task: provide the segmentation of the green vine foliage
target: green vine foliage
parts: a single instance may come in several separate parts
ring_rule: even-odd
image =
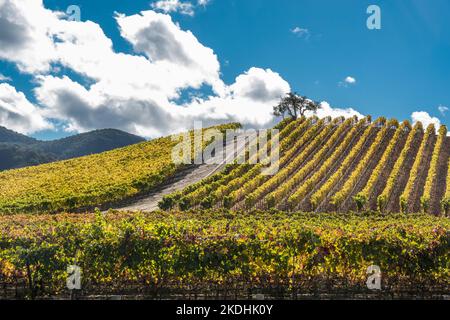
[[[306,291],[320,283],[342,291],[365,287],[367,266],[379,265],[392,291],[403,287],[417,291],[424,283],[448,288],[449,273],[450,220],[426,215],[395,215],[383,216],[377,213],[339,215],[329,214],[282,213],[275,211],[242,213],[206,210],[208,211],[137,214],[112,212],[81,215],[17,215],[0,217],[0,280],[4,286],[24,286],[28,297],[55,295],[67,292],[65,285],[67,264],[75,264],[81,267],[83,291],[105,293],[124,292],[124,288],[134,288],[135,292],[158,294],[161,290],[195,288],[206,290],[212,286],[227,288],[243,285],[247,287],[269,287],[287,291],[301,288]]]

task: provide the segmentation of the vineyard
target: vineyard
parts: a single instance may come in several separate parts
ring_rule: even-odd
[[[183,190],[167,196],[160,203],[160,208],[164,210],[176,209],[182,210],[197,209],[265,210],[274,209],[288,211],[327,212],[374,211],[396,213],[416,213],[421,212],[437,215],[448,215],[450,204],[450,172],[449,168],[450,142],[445,125],[437,129],[433,124],[426,128],[419,122],[413,126],[407,121],[400,123],[394,119],[388,120],[382,117],[372,122],[371,116],[363,119],[351,118],[322,119],[302,117],[296,120],[286,121],[281,125],[279,134],[280,170],[273,176],[262,175],[263,164],[252,165],[251,158],[246,164],[229,164],[225,170]]]
[[[199,295],[210,298],[251,298],[252,294],[261,293],[274,297],[295,299],[305,294],[334,294],[349,297],[349,294],[372,294],[366,286],[367,266],[378,265],[383,273],[383,295],[399,297],[413,293],[417,297],[430,297],[449,293],[449,219],[422,214],[401,215],[397,214],[383,215],[376,213],[338,215],[276,212],[235,212],[223,211],[131,213],[116,212],[88,214],[26,215],[0,216],[0,298],[69,297],[70,293],[66,286],[66,266],[75,264],[81,268],[83,288],[79,295],[110,295],[114,294],[155,298],[194,298]]]
[[[26,212],[30,213],[58,212],[67,211],[71,212],[86,209],[111,205],[125,199],[129,199],[155,189],[176,174],[184,166],[174,164],[171,157],[172,151],[178,141],[169,136],[151,141],[145,142],[99,154],[27,168],[0,172],[0,213],[6,214]],[[240,124],[232,124],[215,127],[223,132],[227,129],[239,128]],[[194,135],[193,130],[189,134]]]
[[[437,312],[435,305],[421,307],[421,300],[450,301],[450,0],[282,0],[0,0],[0,304],[2,317],[22,315],[23,311],[49,316],[93,316],[92,312],[75,305],[90,304],[105,318],[105,310],[117,317],[133,317],[220,320],[306,317],[308,306],[317,318],[329,312],[336,316],[395,315],[378,304],[379,300],[407,300],[397,311],[401,315]],[[368,308],[360,312],[351,306],[367,302]],[[53,307],[68,304],[61,313]]]
[[[168,183],[188,165],[175,165],[170,155],[178,141],[168,137],[86,157],[0,173],[0,298],[68,298],[75,293],[66,288],[67,266],[75,265],[82,269],[82,289],[75,292],[82,298],[113,295],[160,299],[232,298],[251,299],[253,294],[262,293],[272,298],[298,299],[305,296],[314,298],[370,296],[376,294],[367,288],[367,267],[374,265],[382,270],[382,289],[378,297],[406,297],[441,298],[450,292],[450,219],[450,141],[445,125],[439,128],[381,118],[377,119],[301,117],[295,120],[285,120],[276,126],[279,144],[270,144],[254,155],[244,150],[246,162],[227,164],[224,169],[192,184],[184,184],[173,193],[167,192],[159,203],[160,211],[150,212],[118,210],[101,211],[125,200],[148,193]],[[265,164],[255,162],[267,149],[271,161],[279,156],[279,170],[273,175],[263,175]],[[216,127],[224,133],[226,129],[239,128],[238,123]],[[198,146],[205,149],[210,139]]]

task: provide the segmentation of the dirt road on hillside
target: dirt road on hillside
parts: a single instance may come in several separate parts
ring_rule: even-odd
[[[167,184],[162,186],[159,190],[147,195],[134,200],[130,203],[122,206],[115,207],[112,209],[123,211],[153,211],[158,210],[158,203],[165,196],[175,192],[183,190],[184,188],[224,169],[227,164],[232,162],[236,158],[236,154],[242,153],[242,146],[233,153],[227,154],[224,161],[220,164],[209,164],[193,165],[177,173]],[[230,142],[224,148],[224,153],[234,143]]]
[[[180,172],[172,178],[172,183],[155,192],[135,201],[131,204],[121,207],[113,209],[124,211],[154,211],[158,209],[158,203],[164,196],[181,190],[188,186],[197,182],[220,170],[217,165],[210,165],[205,164],[191,167]]]

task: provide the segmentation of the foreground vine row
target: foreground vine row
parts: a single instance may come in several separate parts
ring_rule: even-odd
[[[390,292],[406,291],[420,294],[425,287],[428,292],[449,292],[449,264],[450,223],[448,219],[422,215],[395,215],[383,216],[372,213],[355,215],[315,214],[253,211],[246,213],[223,211],[192,212],[120,213],[69,215],[20,215],[0,217],[0,296],[26,295],[30,298],[66,294],[67,265],[77,265],[82,270],[82,287],[85,292],[101,294],[145,294],[156,297],[162,292],[178,293],[193,288],[199,293],[207,293],[217,286],[223,290],[240,287],[244,290],[257,287],[272,293],[279,290],[291,293],[302,290],[310,293],[322,286],[327,293],[359,291],[366,292],[367,266],[376,265],[382,269],[384,289]]]

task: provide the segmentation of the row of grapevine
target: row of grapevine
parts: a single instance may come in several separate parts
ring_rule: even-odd
[[[435,126],[431,123],[427,128],[421,144],[417,154],[412,168],[410,174],[407,184],[400,198],[400,204],[401,212],[406,213],[411,204],[411,196],[416,184],[420,168],[425,160],[426,147],[430,144],[432,140],[435,133]]]
[[[222,187],[227,185],[233,180],[247,173],[252,167],[249,163],[255,163],[257,159],[261,158],[263,149],[260,149],[258,153],[253,155],[249,160],[247,155],[248,162],[240,165],[234,164],[227,165],[233,167],[226,174],[220,173],[214,175],[206,179],[206,181],[201,182],[188,187],[181,194],[169,195],[164,197],[160,204],[160,207],[165,209],[172,208],[178,203],[181,209],[186,210],[194,206],[201,205],[205,208],[211,208],[216,199],[211,195]],[[283,126],[278,134],[278,138],[282,141],[282,145],[287,146],[295,135],[300,134],[307,125],[304,117],[303,117],[295,121],[291,121]]]
[[[311,203],[314,208],[317,208],[327,197],[331,191],[334,186],[342,179],[352,163],[362,151],[364,146],[367,142],[369,138],[375,131],[377,126],[381,123],[385,123],[385,118],[380,118],[373,123],[368,126],[360,138],[355,146],[348,155],[340,166],[338,170],[328,179],[326,183],[319,188],[311,197]],[[367,120],[370,122],[370,119]]]
[[[243,164],[238,166],[229,173],[225,175],[218,175],[219,179],[211,183],[202,184],[196,189],[184,196],[179,199],[180,207],[183,209],[188,209],[192,207],[200,204],[206,197],[219,188],[224,185],[232,179],[237,176],[243,174],[251,168],[251,165],[247,164]],[[208,197],[207,201],[211,202],[212,200]]]
[[[430,205],[430,200],[432,196],[432,192],[433,188],[436,183],[438,164],[439,159],[447,134],[447,130],[446,126],[442,125],[439,130],[439,134],[432,155],[431,163],[428,172],[425,184],[423,195],[420,199],[421,207],[424,212],[428,212]]]
[[[390,196],[391,196],[404,166],[406,160],[410,155],[413,144],[419,134],[423,133],[423,126],[421,122],[417,122],[413,129],[409,134],[406,142],[404,148],[403,148],[399,157],[394,165],[393,169],[388,179],[385,187],[381,194],[377,198],[377,207],[379,211],[384,211]]]
[[[70,293],[66,286],[68,274],[66,265],[77,265],[82,271],[82,291],[78,294],[93,295],[116,295],[139,294],[139,298],[174,299],[189,290],[204,297],[218,290],[232,293],[236,288],[244,296],[254,288],[261,288],[271,297],[281,293],[315,293],[332,292],[361,294],[367,280],[367,266],[373,260],[383,271],[383,280],[391,298],[407,290],[432,296],[436,290],[442,294],[449,291],[448,251],[450,219],[422,215],[404,216],[341,215],[271,212],[251,211],[236,215],[228,211],[211,211],[140,213],[118,212],[72,215],[64,214],[35,216],[31,215],[0,216],[0,301],[7,295],[26,294],[29,299],[48,299],[63,295],[67,297]]]
[[[254,174],[251,178],[245,176],[239,179],[232,186],[232,192],[228,195],[224,197],[224,203],[225,207],[229,207],[242,199],[246,195],[250,193],[267,181],[271,181],[271,177],[260,174],[260,170],[255,170]],[[324,129],[325,119],[321,119],[317,124],[311,126],[299,140],[295,144],[295,146],[288,150],[280,159],[280,167],[282,167],[296,155],[294,154],[300,150],[300,154],[310,153],[310,146],[315,143],[313,137],[319,132],[324,132],[328,126]],[[312,140],[313,140],[310,144],[306,144]]]
[[[405,130],[411,130],[411,126],[408,121],[404,121],[398,128],[390,141],[381,158],[371,175],[362,191],[361,191],[356,195],[353,198],[357,205],[358,209],[362,209],[368,202],[371,195],[374,191],[376,185],[379,180],[382,173],[385,169],[389,161],[393,156],[394,152],[398,149],[398,145],[401,141],[401,136],[404,134]]]
[[[254,165],[249,163],[228,165],[224,171],[172,195],[167,196],[165,209],[177,207],[185,211],[199,206],[205,209],[223,207],[236,210],[255,208],[304,209],[345,211],[353,206],[352,198],[359,210],[376,208],[380,211],[393,210],[399,202],[403,212],[410,208],[418,209],[420,199],[424,209],[430,206],[434,211],[440,200],[444,210],[448,210],[448,195],[443,196],[443,177],[436,179],[437,173],[444,174],[444,155],[442,151],[447,146],[445,126],[441,128],[436,144],[434,125],[429,126],[424,135],[422,123],[417,123],[413,129],[408,121],[401,123],[394,119],[388,121],[382,117],[371,123],[371,117],[362,120],[338,118],[333,120],[329,118],[320,120],[315,117],[285,122],[283,129],[279,133],[281,141],[278,147],[281,155],[279,161],[280,170],[274,176],[266,176],[261,172],[265,165],[261,163]],[[431,158],[431,165],[427,162]]]
[[[446,183],[446,191],[441,203],[442,204],[442,208],[446,216],[450,211],[450,159],[449,159],[447,168],[448,168]]]
[[[246,188],[239,191],[239,198],[245,195],[245,203],[247,207],[254,204],[266,194],[275,188],[283,182],[312,154],[312,152],[318,148],[335,128],[335,124],[331,123],[324,128],[302,151],[285,166],[279,165],[282,169],[264,183],[255,189]],[[248,191],[252,192],[249,195]]]
[[[364,170],[366,170],[368,165],[373,158],[375,154],[379,149],[392,124],[396,125],[390,120],[386,125],[381,128],[376,137],[374,141],[365,155],[360,161],[353,172],[348,178],[343,186],[332,198],[330,202],[335,206],[339,206],[352,194],[353,190],[357,183],[360,179]]]
[[[282,131],[285,130],[285,133],[288,134],[291,132],[292,128],[296,127],[295,126],[295,119],[290,118],[286,118],[272,128],[280,131],[280,138],[281,140]]]
[[[299,170],[282,184],[278,183],[278,187],[265,198],[265,202],[268,207],[273,207],[287,196],[292,189],[307,177],[307,175],[313,171],[324,159],[327,154],[335,145],[346,131],[352,126],[354,119],[348,119],[337,128],[333,134],[314,156],[304,165],[300,168],[298,165],[304,161],[297,163],[293,163],[292,170],[286,171],[287,175],[291,175],[297,167]],[[281,176],[282,181],[286,179],[286,176]],[[320,137],[321,141],[323,141],[323,137]]]
[[[280,131],[279,137],[280,143],[280,151],[282,152],[291,147],[302,133],[317,119],[315,117],[307,119],[304,116],[299,119],[291,122],[284,130]]]
[[[198,197],[200,197],[200,193],[204,192],[207,194],[212,190],[216,188],[223,183],[225,179],[230,176],[232,172],[236,172],[236,169],[240,170],[244,170],[250,165],[246,164],[242,165],[233,164],[229,164],[225,166],[222,172],[217,173],[212,175],[177,192],[164,196],[160,202],[158,203],[158,207],[162,210],[170,210],[178,205],[181,210],[185,210],[189,209],[192,205],[195,198],[193,195],[198,194]],[[207,198],[204,203],[206,207],[209,199]]]
[[[288,138],[293,138],[289,142],[289,144],[281,144],[281,151],[282,157],[279,159],[280,163],[281,168],[297,154],[301,148],[304,148],[307,143],[311,141],[315,133],[316,133],[328,122],[332,121],[330,116],[319,120],[315,118],[310,119],[310,122],[307,128],[311,128],[306,133],[304,128],[298,134]],[[304,134],[303,137],[299,134]]]
[[[282,155],[280,161],[281,162],[289,156],[291,151],[293,152],[304,145],[311,138],[312,134],[316,129],[316,125],[311,127],[316,118],[310,118],[305,121],[301,122],[299,126],[285,139],[281,140],[279,148]],[[224,201],[225,207],[229,207],[234,202],[230,197],[230,193],[231,193],[240,188],[249,181],[257,177],[263,180],[266,176],[261,175],[261,172],[264,167],[264,164],[260,163],[251,168],[248,172],[244,174],[235,175],[229,183],[223,185],[214,193],[214,197],[220,201]],[[283,154],[284,150],[288,150],[287,154]],[[319,126],[324,122],[319,122]]]
[[[288,203],[291,208],[293,207],[305,198],[323,178],[327,175],[329,171],[336,163],[367,122],[366,117],[357,123],[347,134],[345,138],[341,144],[337,147],[333,153],[312,176],[303,183],[300,186],[288,199]]]

